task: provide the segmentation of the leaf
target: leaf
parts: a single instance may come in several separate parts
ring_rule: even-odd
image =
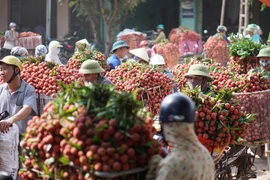
[[[49,177],[53,177],[53,175],[49,170],[48,168],[44,163],[42,167],[44,174],[51,176]]]
[[[49,165],[55,162],[55,159],[52,157],[49,158],[44,161],[44,163],[47,165]]]
[[[57,160],[60,162],[65,166],[69,164],[70,163],[70,159],[69,161],[68,157],[64,156],[61,157]]]
[[[19,156],[19,159],[22,164],[23,164],[24,160],[25,162],[25,157],[23,156]]]
[[[74,147],[78,150],[82,150],[82,147],[76,144],[72,143],[69,144]]]
[[[99,136],[95,135],[94,136],[92,139],[95,144],[99,144],[101,141],[98,137]]]
[[[155,141],[150,141],[142,145],[148,147],[152,147],[152,145],[153,145]]]
[[[108,124],[104,124],[94,130],[95,133],[97,133],[104,130],[105,129],[106,129],[110,126]]]

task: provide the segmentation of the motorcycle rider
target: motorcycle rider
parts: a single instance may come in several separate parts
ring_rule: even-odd
[[[45,61],[50,62],[52,62],[59,65],[62,65],[62,63],[59,58],[58,54],[60,53],[60,48],[63,46],[57,41],[51,41],[49,45],[49,51],[45,58]]]
[[[80,69],[79,70],[80,73],[84,75],[85,83],[86,86],[90,86],[95,83],[102,84],[114,85],[113,84],[109,79],[108,79],[100,74],[106,71],[99,65],[98,61],[94,60],[87,60],[83,62]]]
[[[249,26],[245,29],[246,33],[246,38],[250,39],[255,43],[260,43],[260,38],[258,34],[255,34],[256,28],[252,26]]]
[[[225,26],[219,25],[221,26],[218,26],[216,31],[218,32],[213,36],[217,37],[215,36],[222,36],[225,41],[229,44],[230,42],[227,37],[226,35],[227,29]]]
[[[6,147],[10,147],[10,150],[5,150],[5,152],[1,152],[0,156],[8,152],[12,154],[6,155],[0,158],[2,162],[0,162],[0,171],[4,171],[16,177],[16,172],[13,172],[18,170],[18,148],[19,134],[21,137],[26,130],[28,121],[36,114],[37,110],[36,97],[36,93],[34,87],[28,84],[23,80],[21,79],[20,74],[22,70],[22,63],[17,57],[13,56],[5,56],[0,62],[0,74],[2,79],[4,83],[0,85],[0,99],[1,97],[0,106],[0,112],[8,111],[10,115],[9,117],[1,121],[0,122],[0,137],[4,136],[8,133],[12,133],[11,137],[15,137],[12,141],[8,141],[8,139],[4,139],[5,143],[1,142],[0,145],[4,144]],[[12,165],[10,167],[6,165]],[[2,146],[0,149],[3,149]]]
[[[181,179],[185,180],[187,179],[206,180],[215,180],[214,163],[211,156],[209,152],[199,141],[194,131],[194,125],[196,108],[194,102],[187,96],[181,93],[175,93],[165,97],[161,104],[160,109],[160,120],[164,139],[169,143],[172,148],[166,157],[163,160],[160,155],[155,155],[150,158],[149,166],[149,170],[146,177],[147,180],[177,180]]]
[[[114,43],[112,48],[111,53],[114,53],[107,59],[107,63],[109,64],[111,70],[114,69],[121,64],[121,60],[125,58],[127,54],[129,47],[126,43],[125,41],[119,40]]]
[[[160,24],[156,27],[158,35],[155,40],[148,41],[152,44],[157,44],[161,42],[162,40],[166,39],[166,34],[165,36],[164,29],[165,29],[163,24]]]
[[[208,82],[212,81],[212,79],[206,66],[205,66],[201,64],[195,64],[191,66],[190,66],[189,70],[185,75],[184,77],[189,81],[187,82],[190,88],[190,89],[194,89],[198,86],[200,87],[201,91],[205,94],[212,93],[208,85]]]

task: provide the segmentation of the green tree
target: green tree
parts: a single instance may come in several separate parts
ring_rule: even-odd
[[[89,22],[92,29],[94,40],[96,43],[100,43],[100,36],[101,38],[100,29],[100,21],[104,20],[106,36],[105,41],[105,54],[108,55],[114,40],[116,28],[126,19],[134,14],[137,6],[141,3],[145,2],[147,0],[70,0],[69,6],[74,8],[74,10],[79,17],[87,18]]]

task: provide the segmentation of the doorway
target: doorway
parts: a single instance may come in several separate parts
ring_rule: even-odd
[[[30,31],[34,32],[35,27],[40,26],[44,27],[46,30],[46,0],[22,0],[24,1],[18,0],[11,0],[10,5],[10,20],[15,22],[18,26],[20,32],[26,31]],[[57,28],[56,9],[57,5],[57,1],[52,1],[52,7],[51,30],[51,36],[52,38],[56,38]]]

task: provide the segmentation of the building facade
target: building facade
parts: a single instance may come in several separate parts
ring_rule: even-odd
[[[58,1],[54,0],[12,0],[1,0],[0,13],[0,31],[6,31],[10,22],[12,21],[16,23],[21,31],[34,31],[35,27],[40,26],[46,29],[49,27],[49,34],[46,34],[53,38],[60,38],[68,34],[69,30],[69,20],[70,10],[68,6],[68,0],[67,0],[62,4],[58,3]],[[50,18],[48,18],[48,9],[50,13]]]
[[[135,28],[139,31],[155,30],[155,27],[159,24],[165,24],[165,33],[168,35],[171,29],[179,26],[183,26],[201,34],[205,30],[207,30],[209,35],[215,34],[217,26],[220,24],[220,19],[222,0],[148,0],[144,3],[141,3],[137,8],[135,14],[120,25],[116,33],[116,34],[124,28]],[[80,36],[91,38],[91,29],[85,20],[77,18],[68,5],[69,0],[64,0],[62,5],[56,0],[1,0],[0,13],[0,31],[5,31],[8,27],[9,22],[14,21],[20,26],[22,31],[34,31],[35,26],[41,26],[45,28],[47,35],[53,38],[60,39],[66,35],[71,34],[75,31],[80,31]],[[263,37],[266,38],[270,29],[270,7],[261,12],[260,7],[261,3],[258,1],[254,1],[250,8],[250,15],[249,19],[250,23],[259,24],[264,32]],[[224,25],[228,28],[228,33],[232,32],[236,33],[238,32],[240,0],[226,0],[225,17]],[[105,35],[104,30],[105,26],[101,24],[101,30]]]

